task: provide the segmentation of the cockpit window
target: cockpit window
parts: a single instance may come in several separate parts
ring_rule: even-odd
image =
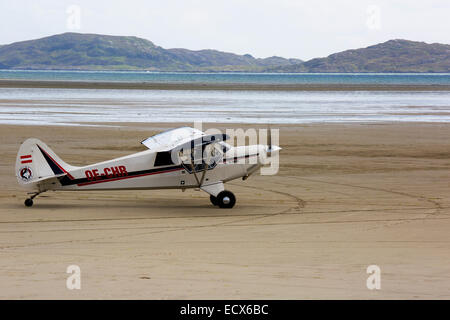
[[[171,151],[164,151],[162,152],[158,152],[155,159],[154,166],[159,166],[172,165],[176,164],[172,161]]]

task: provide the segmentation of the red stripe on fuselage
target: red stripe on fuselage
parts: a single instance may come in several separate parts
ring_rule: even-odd
[[[32,163],[32,160],[25,160],[21,161],[21,164],[30,163]]]
[[[20,159],[27,159],[33,157],[30,155],[23,155],[25,156],[20,156]]]
[[[76,185],[80,186],[84,186],[93,184],[109,182],[126,179],[133,178],[141,177],[145,176],[159,174],[164,173],[175,172],[173,171],[183,170],[183,168],[175,168],[177,169],[172,169],[164,171],[155,172],[142,174],[129,176],[120,177],[109,179],[95,181],[91,181],[78,184]]]

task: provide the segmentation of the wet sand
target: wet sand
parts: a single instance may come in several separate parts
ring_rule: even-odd
[[[2,159],[0,163],[0,298],[26,299],[113,299],[373,299],[450,299],[450,124],[359,124],[281,126],[281,169],[277,176],[253,176],[246,181],[237,180],[225,185],[237,195],[236,207],[228,211],[212,207],[206,194],[192,190],[88,192],[50,192],[37,198],[33,208],[24,208],[25,192],[18,187],[14,175],[14,164],[17,150],[22,141],[31,136],[42,139],[64,160],[75,165],[81,165],[144,150],[138,142],[166,127],[180,126],[165,124],[130,124],[125,127],[76,127],[0,126]],[[75,264],[81,266],[82,290],[66,290],[66,267]],[[366,268],[374,263],[381,268],[381,290],[368,290]]]
[[[128,82],[80,81],[46,80],[20,80],[0,79],[0,88],[53,88],[76,89],[128,89],[151,90],[207,90],[270,91],[450,91],[450,86],[446,85],[392,84],[257,84],[245,83],[241,84],[231,83],[173,83],[141,82]]]

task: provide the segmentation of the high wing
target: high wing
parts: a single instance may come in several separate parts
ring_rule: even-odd
[[[207,135],[201,131],[197,129],[189,127],[181,127],[183,128],[172,129],[148,138],[142,141],[141,143],[151,150],[157,152],[161,152],[186,149],[192,149],[198,146],[204,146],[213,143],[221,142],[230,138],[225,134],[211,134]]]
[[[200,137],[189,140],[186,142],[178,144],[178,145],[171,149],[172,150],[185,150],[194,149],[195,147],[204,146],[214,143],[218,143],[223,141],[229,139],[229,136],[225,134],[211,134],[209,135],[204,135]]]
[[[140,142],[152,151],[169,151],[173,149],[179,145],[190,141],[196,138],[206,135],[201,131],[197,129],[189,127],[180,127],[182,128],[171,129],[155,135],[146,139]]]

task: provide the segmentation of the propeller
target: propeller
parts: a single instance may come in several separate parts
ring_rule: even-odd
[[[272,141],[271,129],[269,125],[268,130],[267,136],[268,142],[267,154],[270,156],[271,156],[271,153],[275,151],[281,150],[282,149],[278,146],[273,146]]]

